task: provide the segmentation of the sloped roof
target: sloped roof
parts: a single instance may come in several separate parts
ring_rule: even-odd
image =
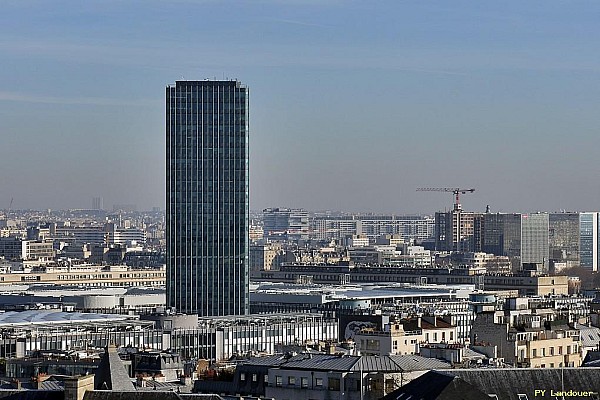
[[[420,400],[449,400],[460,399],[469,400],[473,397],[467,397],[468,393],[496,394],[499,400],[520,400],[517,395],[526,394],[529,399],[536,398],[534,390],[552,390],[557,391],[564,390],[600,392],[600,368],[528,369],[502,368],[500,369],[458,369],[439,371],[431,371],[416,379],[388,395],[382,400],[391,400],[406,399],[409,394]],[[589,396],[581,397],[569,396],[570,399],[589,399]],[[453,392],[456,388],[460,388],[459,392]],[[451,397],[452,392],[456,397]]]
[[[21,379],[21,389],[15,389],[12,382],[4,381],[0,381],[0,392],[15,390],[26,391],[64,391],[64,382],[56,380],[54,377],[51,377],[40,383],[40,387],[39,390],[36,382],[29,380],[25,380]]]
[[[443,372],[460,378],[473,385],[486,393],[498,394],[499,400],[518,400],[517,393],[527,394],[529,398],[534,398],[534,390],[539,389],[567,390],[582,391],[600,391],[600,368],[544,368],[526,369],[505,368],[501,369],[480,369],[448,370]],[[569,397],[573,400],[577,397]]]
[[[106,348],[94,378],[94,388],[102,390],[130,391],[135,390],[132,381],[127,372],[124,365],[117,352],[116,346],[111,344]]]
[[[83,400],[224,400],[221,396],[214,394],[180,394],[173,392],[149,391],[143,391],[137,392],[133,391],[86,391]]]
[[[433,358],[429,358],[416,355],[394,355],[389,357],[400,367],[402,371],[408,372],[415,371],[421,371],[435,369],[446,369],[451,367],[451,364],[445,361],[440,360]]]
[[[596,350],[592,351],[588,351],[585,358],[582,363],[583,368],[584,367],[596,367],[600,366],[600,351],[594,351]]]
[[[579,325],[578,324],[578,328],[580,332],[580,336],[582,343],[583,347],[596,348],[600,342],[600,328],[594,327],[590,327]]]
[[[444,374],[437,371],[429,371],[405,385],[382,398],[381,400],[405,400],[409,399],[430,400],[482,400],[488,398],[487,394],[478,389],[472,385],[459,378]]]
[[[323,354],[299,354],[288,358],[283,355],[253,358],[245,363],[247,365],[253,365],[271,367],[277,367],[285,369],[323,370],[328,371],[351,371],[378,372],[420,371],[434,369],[440,369],[449,368],[450,364],[440,360],[413,355],[381,356],[343,356]]]
[[[8,390],[0,390],[0,399],[15,400],[64,400],[64,392],[62,391],[29,390],[24,390],[10,389]]]
[[[360,357],[354,356],[342,356],[322,354],[315,355],[313,354],[300,354],[291,358],[285,363],[279,364],[279,368],[292,369],[322,370],[333,371],[349,371]]]
[[[392,357],[386,356],[379,357],[377,356],[361,356],[350,369],[352,371],[375,372],[377,371],[382,372],[392,372],[401,371],[401,369],[397,363],[393,361]]]
[[[463,351],[463,358],[472,359],[487,359],[488,357],[484,354],[474,350],[468,347],[465,347]]]

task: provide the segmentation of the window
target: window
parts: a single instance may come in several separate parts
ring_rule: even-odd
[[[323,385],[323,378],[316,378],[315,383],[316,386],[318,387],[322,387]]]
[[[295,385],[295,377],[293,376],[289,376],[288,379],[288,385]]]
[[[562,346],[559,346],[558,349],[558,354],[561,355],[562,355],[562,348],[563,350]]]
[[[307,388],[308,386],[308,378],[306,377],[301,377],[301,387],[303,388]]]
[[[265,374],[264,377],[264,383],[267,384],[268,384],[269,380],[268,374]]]
[[[276,385],[277,387],[281,387],[282,386],[282,382],[283,382],[282,376],[276,376]]]
[[[253,374],[252,377],[252,382],[257,382],[258,378],[258,375],[257,374]]]
[[[331,391],[339,391],[340,389],[340,379],[338,378],[329,378],[328,381],[328,389]]]
[[[537,349],[533,349],[532,352],[532,357],[537,357]]]
[[[553,354],[554,356],[554,347],[550,347],[549,349],[551,357]]]
[[[246,380],[246,376],[245,373],[240,373],[240,381],[244,381]]]

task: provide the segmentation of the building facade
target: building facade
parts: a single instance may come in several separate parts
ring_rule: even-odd
[[[302,209],[276,208],[268,208],[263,211],[263,230],[264,237],[273,240],[305,240],[309,238],[309,219],[307,211]]]
[[[549,213],[549,255],[551,265],[563,264],[565,268],[579,266],[580,262],[580,245],[579,241],[580,237],[580,213],[570,212],[562,213]]]
[[[179,312],[204,316],[214,316],[246,314],[248,310],[248,237],[249,216],[248,195],[248,139],[249,127],[248,88],[238,81],[207,81],[179,81],[166,87],[166,106],[167,210],[166,214],[167,260],[167,305]]]
[[[536,264],[541,272],[548,272],[549,252],[549,215],[546,213],[531,213],[529,214],[521,214],[521,261],[522,265],[529,264]]]
[[[435,215],[435,249],[439,251],[453,251],[466,252],[481,251],[481,228],[483,215],[480,213],[466,212],[459,208],[446,212],[437,212]]]
[[[598,248],[599,244],[598,237],[598,224],[599,212],[582,212],[579,216],[580,241],[579,245],[580,251],[580,266],[590,269],[594,271],[598,271]]]

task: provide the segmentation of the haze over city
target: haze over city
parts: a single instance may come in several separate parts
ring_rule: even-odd
[[[597,22],[600,6],[597,2],[415,2],[268,1],[227,3],[213,1],[139,2],[5,1],[0,16],[0,131],[2,135],[0,208],[7,208],[14,198],[13,208],[87,208],[93,196],[103,196],[105,204],[132,203],[143,209],[165,205],[164,86],[179,79],[238,78],[250,87],[250,208],[276,206],[380,212],[429,213],[452,206],[451,194],[415,192],[416,187],[476,187],[476,192],[463,197],[464,209],[483,211],[488,203],[493,211],[596,210],[600,193],[596,102],[600,94],[600,57]]]

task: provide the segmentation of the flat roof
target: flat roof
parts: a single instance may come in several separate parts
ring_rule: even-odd
[[[16,311],[0,312],[0,328],[21,326],[40,325],[49,325],[83,323],[104,322],[109,322],[124,321],[128,319],[128,316],[115,314],[102,314],[90,313],[68,312],[45,310],[29,310],[25,311]]]

